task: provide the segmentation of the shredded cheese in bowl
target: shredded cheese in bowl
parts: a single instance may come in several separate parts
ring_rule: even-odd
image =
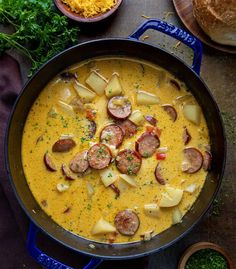
[[[77,13],[86,18],[95,16],[99,14],[104,13],[110,10],[117,2],[117,0],[62,0],[62,2],[66,4],[72,11]]]

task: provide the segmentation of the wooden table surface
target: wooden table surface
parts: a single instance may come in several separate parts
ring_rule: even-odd
[[[236,179],[234,178],[236,173],[236,126],[236,55],[227,54],[205,47],[201,71],[201,75],[216,99],[227,123],[228,145],[228,151],[227,164],[223,182],[221,189],[214,206],[198,225],[185,237],[175,244],[162,252],[149,256],[148,261],[148,268],[172,269],[176,269],[179,258],[185,249],[190,245],[199,241],[208,241],[216,243],[227,249],[236,264]],[[122,5],[117,14],[109,21],[99,26],[81,27],[81,32],[79,38],[79,42],[97,38],[112,37],[126,37],[135,30],[137,26],[145,20],[142,15],[165,20],[179,27],[183,27],[180,22],[174,10],[172,1],[168,0],[124,0]],[[177,41],[158,33],[154,31],[149,31],[144,34],[148,36],[145,42],[161,46],[177,55],[188,63],[191,63],[192,55],[191,51],[182,44],[176,48]],[[25,81],[28,68],[28,65],[23,58],[17,57],[22,64],[22,74]],[[143,268],[141,265],[137,267],[137,263],[135,268]],[[108,268],[111,266],[105,266],[104,268]],[[103,268],[103,266],[98,267]]]

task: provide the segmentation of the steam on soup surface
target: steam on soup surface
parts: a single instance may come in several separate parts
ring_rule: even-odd
[[[44,211],[62,227],[78,235],[97,241],[113,243],[147,240],[179,222],[193,204],[202,189],[211,160],[208,131],[203,114],[195,99],[187,89],[185,84],[160,67],[133,59],[117,58],[100,58],[78,64],[58,75],[44,88],[32,106],[25,124],[22,145],[22,158],[25,175],[32,193]]]

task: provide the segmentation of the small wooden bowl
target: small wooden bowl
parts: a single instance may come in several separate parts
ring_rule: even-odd
[[[113,14],[119,7],[121,4],[123,0],[117,0],[117,3],[111,9],[104,13],[99,14],[93,17],[85,18],[74,12],[65,4],[60,0],[54,0],[55,4],[60,11],[66,16],[71,19],[78,22],[85,23],[89,23],[98,22],[107,18]]]
[[[218,245],[213,243],[207,242],[200,242],[195,244],[194,244],[187,249],[182,256],[180,260],[178,265],[178,269],[185,269],[185,266],[187,262],[191,255],[192,255],[196,252],[203,249],[212,249],[218,252],[224,257],[228,264],[228,269],[234,269],[234,265],[232,260],[228,253],[222,248]]]

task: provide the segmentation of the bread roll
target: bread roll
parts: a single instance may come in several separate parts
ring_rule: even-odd
[[[209,35],[212,40],[218,43],[226,45],[236,46],[236,0],[193,0],[193,13],[198,23],[205,33]]]

